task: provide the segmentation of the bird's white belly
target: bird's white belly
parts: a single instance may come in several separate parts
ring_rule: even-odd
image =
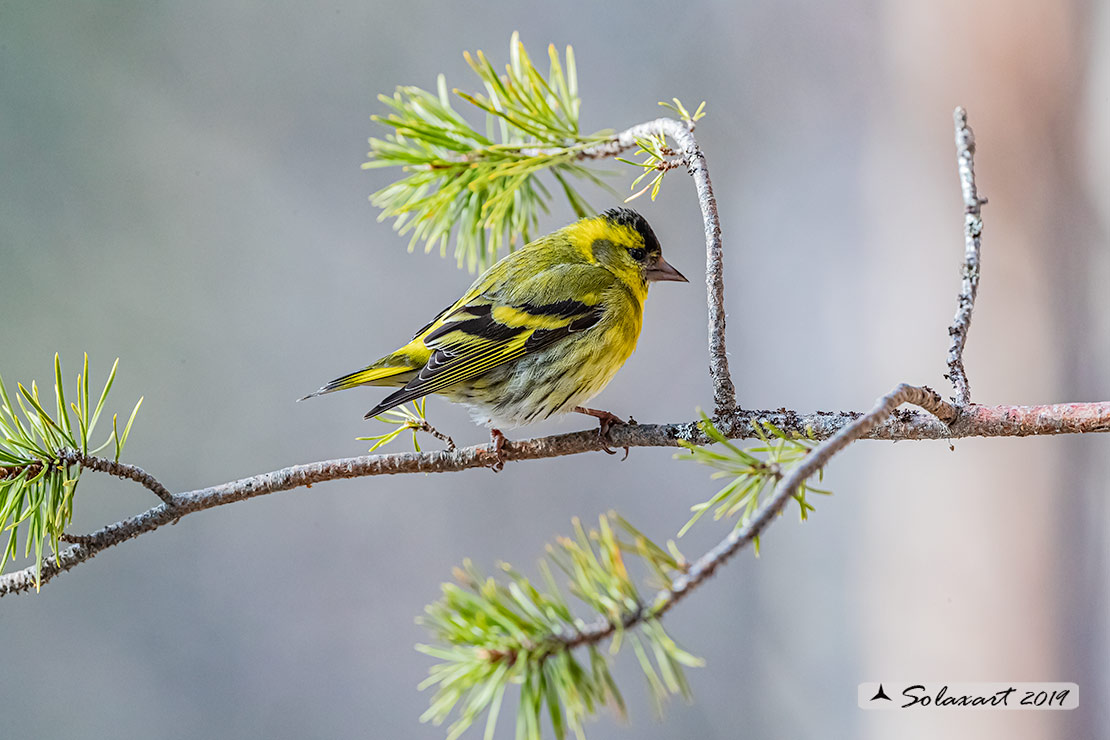
[[[442,395],[467,406],[474,422],[491,428],[508,429],[571,412],[575,406],[582,405],[601,392],[631,353],[615,352],[612,347],[598,346],[594,352],[574,353],[579,362],[571,362],[567,353],[556,346],[547,351],[524,357],[514,362],[493,369],[473,381],[443,391]],[[599,338],[606,335],[599,332]]]

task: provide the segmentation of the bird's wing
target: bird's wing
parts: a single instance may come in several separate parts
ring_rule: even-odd
[[[495,367],[546,348],[572,335],[595,326],[605,315],[604,293],[616,281],[610,272],[596,265],[557,265],[516,285],[512,291],[476,287],[419,333],[413,342],[421,340],[431,352],[428,361],[404,387],[387,397],[367,414],[367,419],[396,406],[476,377]]]

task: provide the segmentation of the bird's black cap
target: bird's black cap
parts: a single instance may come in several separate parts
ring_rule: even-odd
[[[661,246],[651,227],[643,216],[634,210],[623,208],[613,208],[603,212],[601,216],[605,218],[611,223],[618,225],[627,226],[638,232],[643,238],[645,248],[650,252],[661,252]]]

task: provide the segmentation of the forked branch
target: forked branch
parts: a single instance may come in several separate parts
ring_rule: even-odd
[[[660,590],[648,604],[627,616],[619,626],[605,619],[591,624],[572,635],[561,639],[570,648],[600,642],[610,637],[619,629],[630,629],[646,619],[657,619],[688,595],[737,552],[754,542],[782,510],[803,483],[827,465],[831,458],[853,442],[869,435],[903,403],[918,405],[943,422],[956,418],[956,409],[930,389],[901,384],[880,399],[872,410],[856,418],[818,446],[782,479],[772,496],[746,524],[731,531],[725,538],[695,561],[666,588]]]

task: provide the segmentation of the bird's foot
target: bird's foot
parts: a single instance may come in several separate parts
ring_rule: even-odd
[[[490,466],[494,472],[500,472],[504,466],[503,450],[507,440],[504,435],[500,430],[494,428],[490,430],[492,452],[494,459]]]
[[[636,424],[635,420],[631,418],[626,422],[618,416],[608,411],[577,406],[572,410],[578,413],[593,416],[599,420],[598,438],[603,451],[612,455],[616,452],[608,446],[610,441],[609,435],[610,429],[614,425]],[[629,446],[623,446],[625,453],[621,461],[627,459],[629,452]]]

